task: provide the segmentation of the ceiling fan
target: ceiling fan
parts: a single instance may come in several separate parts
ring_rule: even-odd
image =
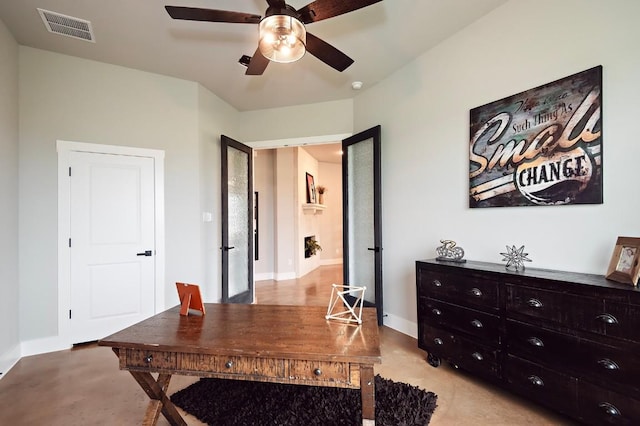
[[[259,44],[252,58],[245,55],[239,60],[241,64],[247,66],[246,75],[262,75],[270,61],[286,63],[297,61],[307,51],[328,65],[341,72],[350,66],[355,61],[336,48],[310,33],[306,32],[305,25],[354,11],[383,0],[316,0],[298,10],[287,4],[282,0],[266,0],[268,4],[264,19],[259,15],[231,11],[175,6],[164,6],[172,19],[214,22],[251,24],[259,24]]]

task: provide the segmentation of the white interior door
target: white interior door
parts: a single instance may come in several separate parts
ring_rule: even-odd
[[[155,263],[154,158],[82,152],[70,152],[70,263],[71,281],[70,310],[72,344],[99,339],[155,314]]]

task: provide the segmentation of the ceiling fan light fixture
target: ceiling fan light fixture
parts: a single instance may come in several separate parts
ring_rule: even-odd
[[[293,16],[279,14],[275,14],[262,19],[259,25],[259,48],[260,52],[263,56],[271,61],[282,63],[287,63],[294,62],[303,57],[306,51],[306,29],[300,20]]]

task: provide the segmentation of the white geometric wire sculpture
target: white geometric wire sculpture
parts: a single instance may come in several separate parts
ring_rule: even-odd
[[[363,301],[366,287],[362,286],[351,286],[339,285],[334,283],[332,286],[331,296],[327,312],[325,318],[343,321],[353,323],[362,324],[362,313]],[[346,294],[356,297],[353,304],[348,303],[344,296]],[[345,310],[339,312],[337,307],[340,300],[344,306]]]

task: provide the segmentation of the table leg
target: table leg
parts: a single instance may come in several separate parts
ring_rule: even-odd
[[[182,418],[176,408],[170,400],[166,393],[171,378],[171,374],[159,374],[157,382],[150,373],[146,372],[130,371],[131,374],[151,399],[146,412],[143,422],[143,426],[152,426],[156,424],[160,411],[172,426],[186,426],[187,424]]]
[[[363,426],[375,426],[375,383],[373,365],[360,365],[360,382],[362,406],[362,416],[363,420],[362,422]]]

